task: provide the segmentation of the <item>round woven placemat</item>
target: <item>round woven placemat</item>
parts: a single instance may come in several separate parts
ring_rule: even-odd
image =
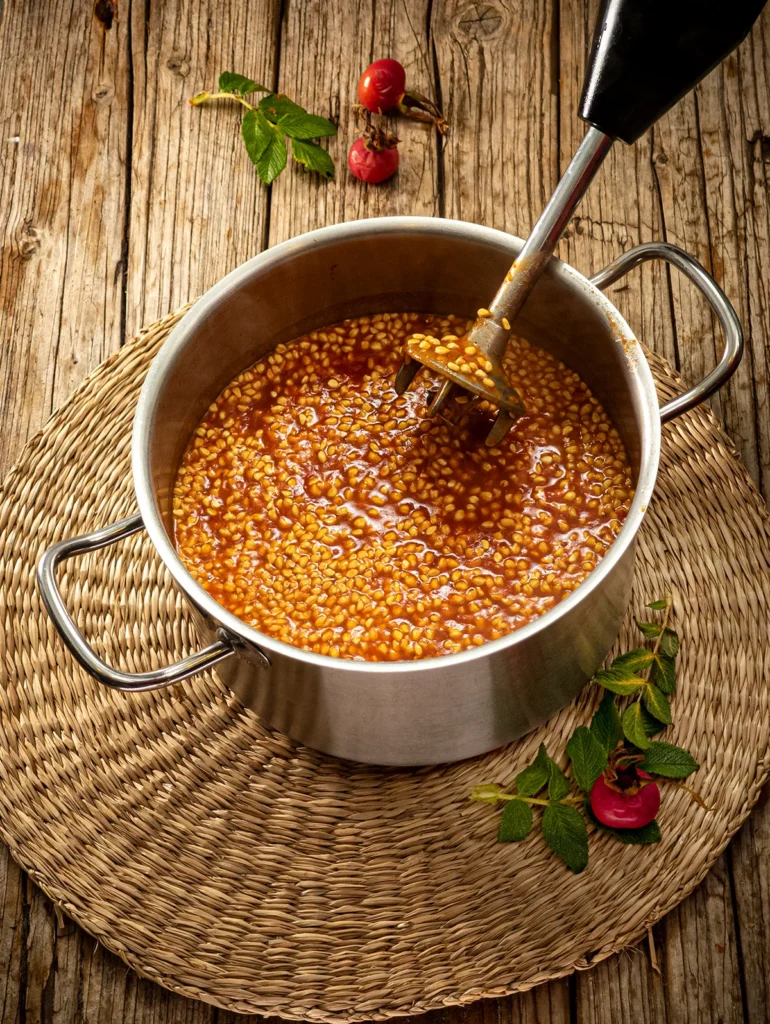
[[[127,696],[109,691],[85,675],[67,654],[42,609],[33,577],[40,552],[54,541],[113,521],[135,510],[129,461],[131,419],[139,390],[152,356],[182,313],[153,325],[95,372],[29,445],[5,483],[0,514],[0,671],[0,824],[14,857],[58,905],[140,973],[176,991],[232,1009],[314,1020],[347,1021],[387,1017],[511,993],[594,963],[633,941],[696,885],[750,810],[770,765],[768,622],[770,618],[770,533],[767,511],[712,416],[700,410],[665,429],[661,473],[637,554],[634,609],[667,591],[673,592],[683,645],[673,738],[693,750],[703,766],[694,778],[709,810],[701,809],[681,791],[667,790],[660,819],[665,839],[658,847],[636,848],[592,834],[589,868],[577,877],[547,853],[539,836],[517,845],[496,844],[497,812],[467,800],[472,784],[510,781],[543,740],[557,754],[577,722],[587,722],[593,697],[590,692],[519,743],[472,761],[421,770],[380,770],[332,760],[267,730],[211,676],[159,692]],[[188,613],[144,535],[70,564],[64,585],[81,627],[107,659],[131,671],[164,663],[195,645]],[[662,396],[678,387],[669,366],[651,359]],[[630,613],[619,644],[634,640]]]

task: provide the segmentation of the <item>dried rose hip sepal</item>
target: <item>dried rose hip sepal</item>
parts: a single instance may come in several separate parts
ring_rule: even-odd
[[[660,789],[648,773],[632,764],[610,767],[597,778],[591,790],[590,797],[591,808],[598,821],[611,828],[622,829],[639,829],[653,821],[660,807]]]
[[[371,113],[380,114],[395,110],[410,118],[428,123],[435,124],[441,134],[447,134],[448,123],[436,104],[420,93],[406,91],[406,74],[402,65],[394,59],[385,58],[373,62],[363,73],[358,84],[358,98],[363,107]]]

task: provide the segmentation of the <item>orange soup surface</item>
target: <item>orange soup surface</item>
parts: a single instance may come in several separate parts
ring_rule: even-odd
[[[174,490],[175,539],[179,554],[192,575],[221,605],[264,634],[321,654],[373,661],[420,659],[462,651],[504,636],[558,604],[591,573],[620,530],[633,496],[630,468],[620,437],[601,406],[578,375],[544,351],[516,338],[508,348],[505,368],[528,408],[496,449],[483,444],[496,410],[462,396],[435,419],[426,418],[427,392],[437,387],[424,370],[408,393],[397,398],[392,386],[407,336],[417,332],[451,342],[464,334],[467,321],[452,316],[388,313],[342,322],[282,345],[237,377],[208,409],[184,453]]]

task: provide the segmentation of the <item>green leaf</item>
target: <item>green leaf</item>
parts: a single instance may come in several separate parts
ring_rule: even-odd
[[[623,735],[620,716],[616,703],[615,696],[612,692],[606,691],[599,706],[592,719],[590,729],[604,750],[608,753],[613,750]]]
[[[257,167],[260,159],[271,142],[275,131],[263,114],[257,110],[247,111],[241,122],[241,133],[249,158]]]
[[[657,638],[662,632],[661,624],[655,623],[644,622],[637,620],[636,623],[638,627],[645,637],[652,639]]]
[[[330,121],[323,117],[302,112],[286,113],[278,119],[278,123],[287,136],[293,139],[308,140],[326,136],[333,136],[337,134],[337,127]]]
[[[664,629],[660,624],[654,623],[644,622],[637,620],[636,624],[645,637],[652,639],[661,638],[660,646],[664,653],[671,656],[675,656],[678,653],[680,644],[678,634],[673,630],[667,627]]]
[[[672,723],[672,717],[671,708],[667,697],[658,687],[649,682],[645,687],[642,695],[642,699],[645,707],[650,714],[661,722],[668,725]]]
[[[645,732],[642,717],[642,706],[637,702],[633,702],[624,712],[621,721],[623,732],[627,740],[641,750],[646,749],[651,745]]]
[[[633,674],[646,670],[653,662],[655,656],[651,650],[644,648],[638,648],[627,652],[613,660],[611,667],[614,670],[621,670]]]
[[[653,610],[660,610],[665,609],[668,605],[668,599],[660,599],[652,602],[647,605],[647,607]]]
[[[663,653],[659,651],[656,655],[651,667],[650,678],[664,694],[670,695],[674,692],[676,681],[676,671],[674,658],[668,654]]]
[[[650,773],[673,779],[682,779],[687,777],[699,767],[698,763],[689,752],[673,744],[660,741],[650,743],[645,751],[645,759],[639,767]]]
[[[569,781],[556,763],[551,761],[551,773],[548,788],[548,796],[550,800],[559,802],[569,793]]]
[[[219,91],[224,92],[231,93],[243,96],[255,91],[270,93],[272,90],[244,76],[231,72],[223,72],[219,78],[218,85]]]
[[[574,779],[579,788],[584,792],[588,793],[598,777],[606,767],[608,762],[607,751],[589,728],[581,726],[575,730],[566,747],[567,753],[571,760]]]
[[[259,108],[274,125],[282,117],[289,114],[304,114],[307,112],[303,108],[289,99],[285,95],[272,93],[268,96],[262,98],[259,102]]]
[[[527,797],[535,796],[547,783],[549,799],[554,800],[561,800],[569,791],[569,782],[559,768],[548,755],[545,745],[541,744],[537,755],[532,764],[519,773],[516,778],[516,787],[519,795]]]
[[[266,184],[270,184],[286,166],[287,160],[287,153],[284,134],[279,127],[270,126],[271,137],[269,142],[257,161],[257,169],[260,179]]]
[[[260,178],[266,184],[270,184],[286,165],[287,159],[285,137],[281,129],[270,124],[261,110],[247,112],[242,121],[241,133],[246,149],[250,158],[255,165]]]
[[[562,803],[551,803],[545,809],[542,821],[543,836],[548,847],[565,862],[569,869],[576,873],[582,872],[588,862],[588,841],[585,820],[576,808]]]
[[[532,829],[533,821],[532,809],[529,805],[521,800],[514,799],[508,802],[504,808],[498,833],[498,842],[517,842],[525,839]]]
[[[534,796],[549,782],[551,774],[551,760],[547,753],[545,745],[541,744],[537,755],[531,765],[526,768],[516,776],[516,784],[517,792],[522,796],[530,797]]]
[[[643,707],[641,715],[642,723],[645,733],[648,738],[653,736],[662,731],[666,726],[655,718]]]
[[[586,801],[585,811],[589,819],[597,829],[609,833],[622,842],[629,845],[647,845],[656,843],[661,840],[661,833],[658,824],[655,820],[640,828],[632,829],[618,829],[605,825],[596,818],[590,806],[590,801]]]
[[[666,628],[662,636],[660,646],[664,653],[672,657],[676,655],[679,651],[680,646],[680,642],[678,634],[670,628]]]
[[[497,784],[485,784],[471,788],[470,798],[475,801],[481,803],[495,804],[499,802],[503,789]]]
[[[606,670],[600,670],[593,678],[593,682],[618,695],[629,695],[637,692],[646,682],[624,668],[619,669],[611,668]]]
[[[650,845],[661,841],[661,835],[660,828],[656,820],[654,820],[645,826],[635,829],[605,829],[626,845]]]
[[[295,160],[311,171],[315,171],[328,179],[334,177],[334,164],[327,151],[315,143],[292,139],[291,143],[292,155]]]

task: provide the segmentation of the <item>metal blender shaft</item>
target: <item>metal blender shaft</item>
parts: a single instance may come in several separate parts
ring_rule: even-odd
[[[484,395],[500,410],[485,443],[493,447],[507,432],[524,407],[515,391],[508,402],[503,402],[501,388],[506,379],[502,361],[511,335],[511,326],[546,266],[574,211],[590,184],[614,140],[594,127],[590,127],[520,253],[512,265],[489,307],[489,315],[479,316],[467,334],[467,340],[487,356],[491,366],[490,386],[496,379],[495,389]],[[468,379],[444,374],[447,378],[431,398],[428,410],[428,416],[435,416],[458,387],[469,387]],[[396,381],[396,390],[400,394],[408,387],[419,368],[419,362],[404,362]]]
[[[501,359],[507,346],[510,330],[502,326],[503,317],[510,325],[515,320],[536,282],[543,272],[569,221],[612,145],[614,140],[594,127],[590,127],[555,190],[489,307],[492,316],[478,319],[469,333],[470,340],[479,348],[494,358]]]

